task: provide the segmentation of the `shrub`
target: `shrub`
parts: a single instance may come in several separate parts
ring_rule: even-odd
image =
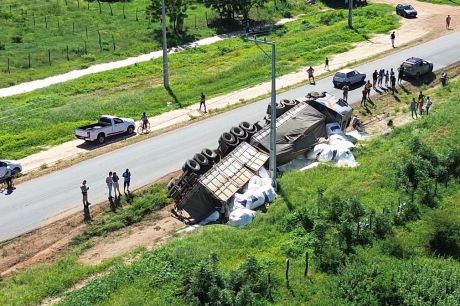
[[[22,36],[12,36],[11,39],[12,42],[15,43],[22,43],[23,41],[23,40]]]
[[[381,239],[385,238],[388,235],[392,233],[392,223],[389,215],[385,214],[377,214],[375,218],[375,224],[373,230],[376,236]]]
[[[6,48],[4,43],[0,42],[0,51],[3,50],[7,49]]]
[[[433,229],[429,237],[428,244],[427,243],[428,249],[433,253],[445,257],[452,257],[460,259],[460,225],[456,219],[457,217],[449,214],[445,212],[437,212],[431,220],[432,229]]]

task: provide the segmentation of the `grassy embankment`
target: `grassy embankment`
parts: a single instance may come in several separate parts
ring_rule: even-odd
[[[434,204],[429,207],[422,203],[424,194],[417,191],[415,201],[419,216],[398,225],[387,217],[396,216],[398,196],[394,166],[410,156],[409,143],[415,136],[442,154],[452,145],[458,149],[460,109],[457,102],[460,97],[460,80],[456,79],[446,88],[428,91],[434,102],[431,115],[399,128],[389,135],[360,145],[354,152],[361,166],[351,169],[323,166],[304,172],[290,172],[279,179],[281,194],[266,214],[260,213],[251,225],[243,229],[217,225],[209,226],[180,239],[175,239],[157,250],[146,252],[143,257],[127,265],[117,265],[105,275],[67,296],[61,305],[180,305],[184,303],[179,293],[183,288],[183,282],[200,261],[215,252],[220,260],[219,267],[225,272],[233,270],[249,255],[253,255],[260,261],[268,263],[275,285],[273,289],[274,304],[281,305],[345,305],[353,302],[357,305],[378,305],[384,301],[399,305],[436,304],[450,305],[459,298],[460,272],[460,228],[459,211],[460,191],[457,182],[451,180],[447,188],[440,184]],[[329,205],[337,202],[324,200],[335,197],[343,200],[354,198],[364,206],[366,216],[361,218],[362,237],[369,234],[367,227],[368,214],[375,210],[371,240],[352,245],[350,252],[344,255],[333,245],[337,233],[342,231],[342,226],[326,220],[330,212],[338,212],[341,207],[329,211]],[[3,282],[0,296],[12,296],[10,303],[24,304],[18,296],[9,294],[19,286],[26,286],[33,291],[35,287],[25,279],[21,285],[10,279]],[[325,224],[326,240],[322,257],[315,255],[317,224]],[[285,288],[283,282],[286,257],[291,259],[290,288]],[[449,245],[453,259],[443,258],[444,253],[433,254],[433,243],[439,242],[438,250]],[[303,279],[305,250],[310,252],[310,267],[308,280]],[[300,221],[314,221],[315,227],[307,231],[296,222]],[[330,270],[338,263],[338,274],[324,272],[324,262]],[[402,192],[402,200],[409,206],[410,196]],[[318,199],[318,188],[323,188],[322,200]],[[357,234],[354,226],[350,229],[353,237]],[[405,101],[411,96],[402,94],[401,98]],[[408,211],[403,207],[401,213],[408,216]],[[335,262],[343,256],[349,260]],[[387,213],[380,213],[384,207]],[[16,277],[22,277],[26,271]]]
[[[455,6],[460,5],[460,1],[456,0],[417,0],[419,1],[432,3],[437,4],[444,4],[451,5]]]
[[[0,70],[0,88],[9,86],[22,82],[54,75],[76,69],[85,68],[96,63],[117,60],[161,49],[161,31],[159,22],[149,22],[144,11],[151,0],[113,1],[101,1],[101,14],[97,1],[71,0],[46,1],[34,0],[6,0],[0,3]],[[239,29],[240,25],[219,22],[218,14],[210,8],[206,8],[200,1],[193,1],[189,4],[184,24],[185,32],[178,35],[173,34],[172,26],[168,26],[168,45],[171,47],[214,35]],[[278,19],[288,11],[293,15],[304,11],[307,5],[300,0],[290,0],[285,8],[276,10],[271,2],[263,8],[250,10],[250,18],[256,22],[270,22]],[[51,66],[48,57],[48,49],[51,53]],[[8,58],[10,62],[10,69],[8,74]],[[67,46],[69,50],[69,58],[67,58]],[[100,46],[98,30],[101,36]],[[115,41],[115,51],[112,45]],[[29,54],[31,63],[29,69]]]
[[[241,39],[230,39],[209,46],[192,49],[169,56],[171,93],[164,90],[162,86],[162,63],[160,58],[151,62],[86,77],[74,81],[14,97],[0,99],[0,118],[3,123],[0,127],[0,156],[7,158],[20,158],[54,145],[73,139],[73,134],[75,127],[94,121],[100,115],[106,113],[138,118],[144,110],[151,116],[189,105],[196,102],[200,92],[204,90],[208,98],[260,83],[269,79],[270,75],[269,60],[258,47]],[[323,62],[325,57],[349,50],[354,42],[362,41],[375,33],[382,33],[396,27],[398,23],[391,7],[386,5],[374,4],[355,10],[354,30],[347,29],[346,10],[322,12],[315,10],[271,34],[268,38],[277,42],[277,74],[281,75],[295,70],[302,66]]]

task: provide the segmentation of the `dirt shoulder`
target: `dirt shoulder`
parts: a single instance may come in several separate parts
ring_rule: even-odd
[[[236,107],[259,99],[270,91],[271,82],[266,82],[250,88],[247,88],[208,100],[207,105],[210,111],[207,115],[198,111],[199,105],[193,105],[157,116],[150,119],[153,129],[151,133],[125,139],[110,143],[102,147],[90,146],[83,144],[78,140],[68,142],[27,157],[21,160],[24,170],[27,174],[16,181],[19,183],[44,174],[71,166],[82,161],[134,143],[189,124],[197,120],[201,120],[226,110],[230,106]],[[452,31],[445,30],[444,18],[449,13],[456,20],[460,20],[460,8],[409,0],[408,2],[418,9],[419,15],[417,19],[410,19],[400,18],[401,26],[396,31],[397,37],[396,42],[397,48],[391,48],[387,34],[377,35],[363,42],[356,44],[352,50],[337,55],[330,59],[330,71],[325,71],[322,65],[313,68],[321,75],[328,75],[334,70],[371,58],[381,57],[388,54],[449,33],[460,29],[459,27],[454,27]],[[305,69],[301,68],[296,72],[282,76],[277,79],[277,90],[281,92],[293,87],[302,85],[306,80]],[[394,5],[399,2],[395,0],[376,0],[372,2],[384,3]]]

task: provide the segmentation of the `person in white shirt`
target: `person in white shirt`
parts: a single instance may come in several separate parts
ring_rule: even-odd
[[[90,221],[91,219],[90,211],[89,209],[89,205],[92,204],[88,202],[88,195],[89,186],[86,185],[86,180],[84,180],[80,186],[80,187],[82,194],[83,202],[84,210],[83,208],[84,218],[84,222]]]
[[[432,104],[432,99],[431,101],[430,97],[427,97],[426,104],[425,109],[426,107],[426,112],[427,116],[429,114],[429,110]]]
[[[113,184],[112,173],[110,170],[109,175],[106,179],[106,182],[108,190],[108,196],[110,200],[112,197],[112,190]]]

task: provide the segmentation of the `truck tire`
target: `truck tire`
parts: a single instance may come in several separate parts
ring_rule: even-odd
[[[297,103],[294,101],[287,100],[283,100],[283,103],[285,107],[285,111],[287,111],[294,107],[294,105],[295,107]]]
[[[197,153],[196,155],[195,153],[194,159],[199,165],[202,173],[203,173],[210,169],[212,166],[211,162],[202,154],[201,153]]]
[[[281,102],[282,103],[278,103],[276,107],[276,116],[277,118],[283,114],[285,113],[286,109],[285,105]]]
[[[185,172],[189,172],[200,173],[200,171],[201,169],[199,164],[195,160],[191,159],[192,160],[187,160],[184,164],[182,168],[184,171]]]
[[[257,131],[257,127],[249,122],[244,121],[240,123],[239,126],[241,129],[245,130],[248,135],[248,139],[252,137]]]
[[[248,137],[248,135],[245,130],[244,130],[238,126],[235,126],[231,128],[230,133],[236,137],[240,142],[246,141]]]
[[[103,144],[105,142],[105,138],[106,138],[104,133],[100,133],[97,137],[97,141],[99,144]]]
[[[203,154],[208,160],[213,162],[214,163],[218,161],[219,159],[218,151],[217,153],[215,150],[211,150],[211,149],[206,148],[202,150],[201,154]]]
[[[133,134],[135,129],[134,126],[132,126],[132,125],[128,127],[127,132],[128,135],[132,135]]]
[[[226,156],[226,155],[234,149],[239,143],[239,139],[236,138],[233,134],[226,132],[224,132],[221,136],[219,140],[219,153],[220,151],[222,157]]]

